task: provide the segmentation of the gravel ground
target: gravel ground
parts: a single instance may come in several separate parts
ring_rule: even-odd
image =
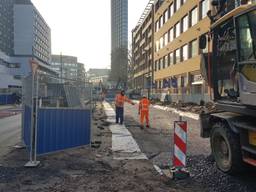
[[[102,143],[98,149],[96,144],[96,148],[84,147],[77,148],[64,151],[45,156],[39,157],[41,164],[38,168],[29,169],[22,166],[28,161],[28,153],[24,150],[13,150],[7,155],[0,158],[0,192],[42,192],[46,191],[55,192],[69,192],[73,191],[84,192],[137,192],[152,191],[163,192],[198,191],[199,187],[189,190],[184,190],[179,184],[171,185],[166,185],[153,168],[152,163],[147,160],[127,160],[118,161],[113,159],[111,148],[111,133],[108,128],[108,123],[104,122],[105,116],[100,105],[99,104],[94,115],[93,128],[93,143]]]
[[[192,176],[185,180],[174,180],[167,183],[158,174],[153,168],[153,163],[160,166],[171,165],[172,147],[172,124],[173,120],[179,119],[175,115],[154,109],[151,113],[151,129],[140,130],[138,121],[137,108],[129,105],[126,106],[126,118],[125,123],[138,143],[142,151],[148,156],[149,160],[126,160],[118,161],[113,159],[111,148],[111,133],[108,128],[109,124],[105,122],[105,115],[99,103],[93,119],[93,141],[100,144],[99,148],[81,147],[60,152],[45,156],[39,157],[41,164],[38,168],[32,169],[23,168],[28,159],[28,153],[24,150],[14,150],[7,155],[0,158],[0,192],[42,192],[46,191],[57,192],[67,192],[71,191],[86,192],[145,192],[149,191],[160,192],[178,192],[182,191],[187,192],[225,192],[251,192],[256,191],[255,178],[255,170],[233,177],[226,175],[216,169],[215,164],[210,155],[209,140],[199,138],[199,129],[198,122],[187,119],[189,123],[188,152],[188,167]]]
[[[209,139],[204,139],[200,138],[199,122],[197,121],[186,118],[189,127],[188,138],[188,168],[190,171],[191,177],[188,179],[180,181],[173,181],[169,183],[173,186],[177,185],[185,187],[184,189],[193,191],[196,188],[201,187],[198,191],[221,192],[256,192],[256,187],[255,180],[256,174],[256,170],[252,167],[242,174],[234,176],[227,175],[219,171],[216,167],[210,152],[210,148]],[[134,106],[126,105],[125,114],[126,114],[125,123],[138,143],[142,151],[148,156],[152,163],[162,166],[171,165],[171,161],[173,145],[173,121],[179,119],[177,115],[151,108],[150,113],[150,118],[151,128],[149,129],[140,130],[137,112],[137,105],[134,111]]]

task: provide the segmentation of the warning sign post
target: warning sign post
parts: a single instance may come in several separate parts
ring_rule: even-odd
[[[189,172],[186,170],[187,150],[187,132],[188,130],[187,121],[183,121],[181,116],[180,119],[180,120],[174,122],[174,141],[173,160],[173,169],[172,167],[173,178],[180,179],[186,178],[189,176]]]

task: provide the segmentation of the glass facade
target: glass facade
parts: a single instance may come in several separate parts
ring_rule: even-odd
[[[14,0],[1,0],[0,3],[0,44],[0,51],[1,51],[7,55],[9,56],[13,55],[13,14],[13,8]]]
[[[128,59],[127,55],[128,47],[128,0],[111,0],[111,73],[110,77],[113,78],[110,80],[116,81],[120,81],[126,82],[127,80],[127,75]]]

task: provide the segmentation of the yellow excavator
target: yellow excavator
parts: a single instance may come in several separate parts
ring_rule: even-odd
[[[210,138],[212,153],[218,167],[223,172],[231,174],[239,172],[243,170],[245,163],[256,167],[256,4],[248,1],[246,4],[240,5],[229,10],[221,4],[221,0],[218,1],[214,0],[212,5],[216,7],[216,14],[211,11],[207,14],[211,18],[212,23],[209,33],[200,37],[199,44],[200,48],[204,49],[208,46],[208,53],[202,57],[201,68],[203,77],[208,83],[213,94],[213,99],[216,105],[216,110],[213,112],[204,111],[201,115],[201,136],[205,138]]]

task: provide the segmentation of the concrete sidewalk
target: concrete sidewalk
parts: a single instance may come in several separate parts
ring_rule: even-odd
[[[2,110],[11,109],[17,107],[14,105],[0,105],[0,110]]]
[[[112,124],[110,124],[109,128],[112,134],[112,150],[114,153],[114,159],[119,160],[143,159],[147,159],[146,154],[142,153],[137,143],[134,139],[132,135],[128,130],[125,125],[123,125],[115,124],[115,113],[113,109],[109,103],[105,102],[103,102],[104,109],[107,116],[107,121]]]

